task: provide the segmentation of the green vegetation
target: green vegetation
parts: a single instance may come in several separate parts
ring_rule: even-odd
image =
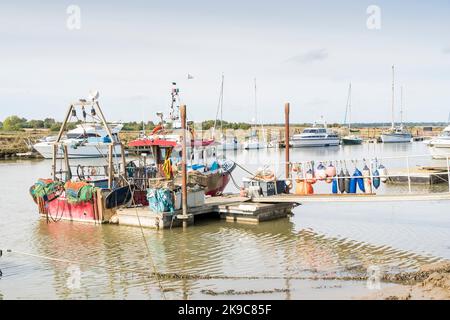
[[[46,118],[43,120],[27,119],[16,115],[12,115],[0,122],[0,130],[10,132],[19,131],[23,131],[26,129],[48,129],[52,131],[58,131],[63,123],[61,123],[52,118]],[[247,130],[251,128],[251,124],[243,122],[231,122],[216,120],[206,120],[195,125],[205,130],[210,130],[216,122],[216,128],[231,129],[237,130],[238,129]],[[123,131],[141,131],[144,125],[145,131],[153,130],[156,125],[153,121],[149,121],[143,124],[142,122],[133,121],[124,123]],[[427,126],[445,126],[448,124],[441,122],[411,122],[403,124],[408,127]],[[390,126],[390,123],[354,123],[352,127],[359,128],[365,128],[386,127]],[[310,123],[291,123],[291,126],[305,127],[313,125]],[[264,124],[264,126],[281,127],[285,124],[276,123]],[[331,123],[327,125],[333,128],[337,128],[343,126],[343,124],[335,123]],[[69,123],[68,128],[69,130],[74,128],[79,122],[75,123]],[[170,124],[165,125],[170,129]]]
[[[221,122],[221,120],[217,120],[216,127],[216,128],[231,129],[242,129],[247,130],[251,128],[251,124],[241,122],[235,123],[225,121]],[[206,120],[201,123],[201,126],[203,130],[208,130],[213,127],[214,127],[215,120]]]

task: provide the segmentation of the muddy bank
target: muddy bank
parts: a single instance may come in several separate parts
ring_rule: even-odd
[[[382,278],[386,281],[398,283],[398,285],[390,288],[383,289],[363,298],[364,299],[404,300],[445,300],[450,299],[450,262],[439,262],[422,266],[417,272],[401,273],[393,275],[388,275]]]

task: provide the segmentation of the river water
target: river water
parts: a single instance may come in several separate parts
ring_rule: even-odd
[[[385,272],[394,272],[414,270],[423,264],[450,258],[450,224],[447,201],[427,201],[384,203],[323,203],[305,204],[297,207],[290,218],[253,225],[236,224],[218,220],[200,220],[186,230],[178,229],[160,231],[113,225],[94,225],[64,222],[48,223],[38,216],[36,207],[28,194],[28,189],[39,177],[49,177],[51,161],[46,160],[0,161],[0,175],[3,179],[0,189],[0,249],[13,249],[12,253],[4,252],[0,260],[0,299],[228,299],[325,299],[332,298],[345,299],[366,295],[373,289],[357,277],[365,276],[370,268]],[[363,158],[401,157],[396,159],[379,160],[389,169],[405,167],[406,155],[426,155],[429,151],[424,143],[396,144],[369,144],[328,148],[294,149],[291,153],[291,161],[317,160],[358,159],[357,167],[363,166]],[[277,175],[282,176],[284,150],[269,150],[228,152],[227,157],[234,159],[251,171],[269,164],[275,168]],[[435,192],[448,190],[447,184],[431,187],[413,185],[412,192]],[[377,193],[408,192],[407,186],[382,185]],[[434,164],[428,156],[409,158],[409,166]],[[323,182],[315,184],[316,192],[330,192],[330,185]],[[232,176],[239,182],[247,173],[237,168]],[[150,276],[150,272],[159,272],[166,276],[157,278]],[[226,191],[235,192],[235,188],[231,182]],[[183,273],[185,278],[173,278]],[[349,170],[354,167],[348,162]]]

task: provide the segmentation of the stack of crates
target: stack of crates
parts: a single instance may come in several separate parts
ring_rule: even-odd
[[[251,191],[259,190],[259,196],[265,196],[263,197],[271,196],[279,194],[286,193],[286,184],[285,180],[266,181],[243,178],[244,188],[247,190],[253,190]]]

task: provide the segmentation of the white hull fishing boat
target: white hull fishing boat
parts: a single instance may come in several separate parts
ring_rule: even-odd
[[[359,136],[350,134],[348,135],[344,136],[342,139],[342,144],[345,145],[357,145],[362,144],[363,140]],[[347,120],[347,115],[348,117],[348,127],[349,133],[351,133],[351,84],[350,82],[349,89],[347,103],[346,110],[345,123]]]
[[[301,134],[294,134],[290,140],[290,146],[295,148],[298,147],[319,147],[338,146],[340,143],[340,139],[339,135],[335,132],[327,128],[325,122],[322,127],[318,127],[315,125],[309,128],[305,128]]]
[[[102,126],[97,123],[85,123],[77,125],[75,129],[68,131],[66,135],[61,141],[61,146],[63,145],[67,146],[68,154],[68,158],[101,158],[107,156],[111,142],[116,143],[120,142],[118,135],[123,126],[122,124],[114,125],[109,125],[113,140],[112,142],[107,132]],[[50,159],[53,158],[53,153],[54,137],[47,137],[34,144],[33,148],[46,159]],[[114,156],[119,156],[121,151],[119,146],[115,145],[113,150]],[[63,158],[63,147],[57,148],[57,158]]]
[[[401,117],[400,126],[395,126],[394,117],[394,66],[392,66],[392,121],[391,128],[387,131],[381,134],[381,141],[384,143],[406,143],[411,142],[412,138],[412,134],[405,128],[403,126],[403,88],[401,91],[401,106],[400,115]]]
[[[429,141],[428,145],[429,145],[433,159],[445,159],[450,156],[450,125],[445,128],[439,136]]]

